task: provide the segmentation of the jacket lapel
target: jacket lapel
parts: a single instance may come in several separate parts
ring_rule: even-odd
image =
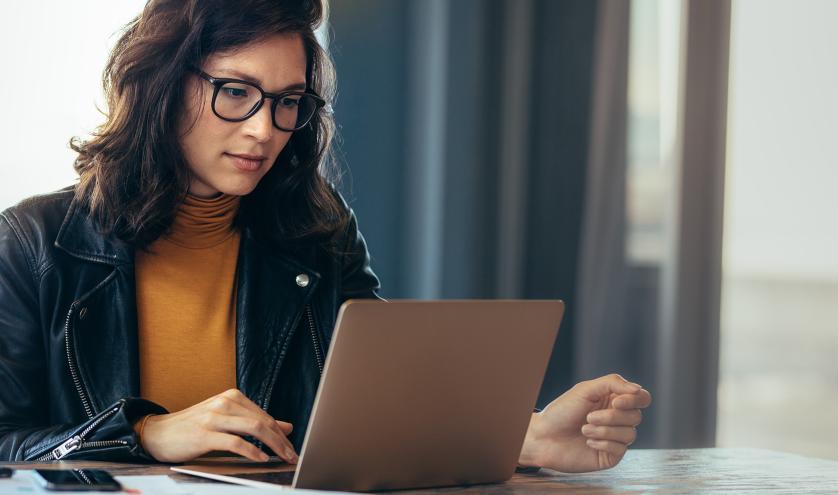
[[[264,408],[269,397],[292,336],[319,281],[320,275],[297,259],[255,239],[250,230],[245,227],[242,237],[237,272],[237,386],[246,396]]]
[[[65,318],[65,336],[69,339],[68,358],[75,361],[81,381],[82,394],[87,394],[95,411],[99,411],[121,398],[128,396],[139,397],[139,371],[137,325],[133,256],[133,248],[117,239],[102,235],[86,212],[73,199],[55,241],[57,248],[84,262],[85,266],[73,269],[74,285],[68,288],[73,308],[57,308]]]

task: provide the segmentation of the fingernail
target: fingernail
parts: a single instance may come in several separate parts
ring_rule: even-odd
[[[588,423],[581,428],[582,433],[585,435],[586,435],[590,434],[594,427]]]
[[[593,444],[594,440],[590,439],[586,440],[586,442],[588,446],[593,448]]]
[[[587,422],[590,423],[594,423],[595,416],[591,413],[586,418]]]
[[[268,455],[263,452],[262,454],[261,452],[260,458],[262,462],[267,462],[270,458]]]
[[[642,389],[642,386],[639,384],[632,382],[629,385],[638,390]]]

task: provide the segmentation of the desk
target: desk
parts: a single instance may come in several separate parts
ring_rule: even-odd
[[[432,489],[394,492],[399,495],[408,494],[452,493],[463,494],[529,494],[549,492],[564,494],[582,494],[647,493],[664,494],[687,493],[773,493],[838,494],[838,461],[823,460],[759,449],[701,449],[679,450],[639,450],[630,450],[621,464],[614,469],[595,473],[567,475],[545,470],[532,474],[516,474],[507,483],[457,488]],[[185,480],[196,482],[198,478],[173,473],[167,465],[147,465],[76,461],[43,464],[29,463],[0,463],[2,465],[21,469],[34,467],[63,469],[83,467],[108,469],[114,475],[170,474],[176,481]]]

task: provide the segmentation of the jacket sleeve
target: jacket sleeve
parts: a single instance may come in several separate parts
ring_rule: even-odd
[[[46,371],[49,366],[40,319],[36,261],[30,251],[25,250],[26,240],[8,211],[0,213],[0,385],[0,459],[10,461],[94,458],[98,460],[151,460],[138,443],[132,425],[141,416],[152,413],[166,413],[165,409],[151,402],[136,398],[123,398],[84,423],[51,423],[48,412],[49,402]]]
[[[381,298],[378,294],[380,287],[379,279],[372,270],[370,255],[365,241],[358,228],[358,222],[353,210],[345,202],[342,197],[337,196],[348,212],[349,218],[343,239],[341,253],[342,260],[341,265],[341,300],[358,299]]]

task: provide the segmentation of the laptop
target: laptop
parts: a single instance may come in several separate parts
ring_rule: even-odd
[[[554,344],[564,309],[563,301],[484,300],[440,301],[384,301],[350,300],[341,307],[298,464],[203,461],[171,468],[178,472],[262,488],[289,484],[295,488],[349,491],[368,491],[453,486],[501,482],[512,477]]]

